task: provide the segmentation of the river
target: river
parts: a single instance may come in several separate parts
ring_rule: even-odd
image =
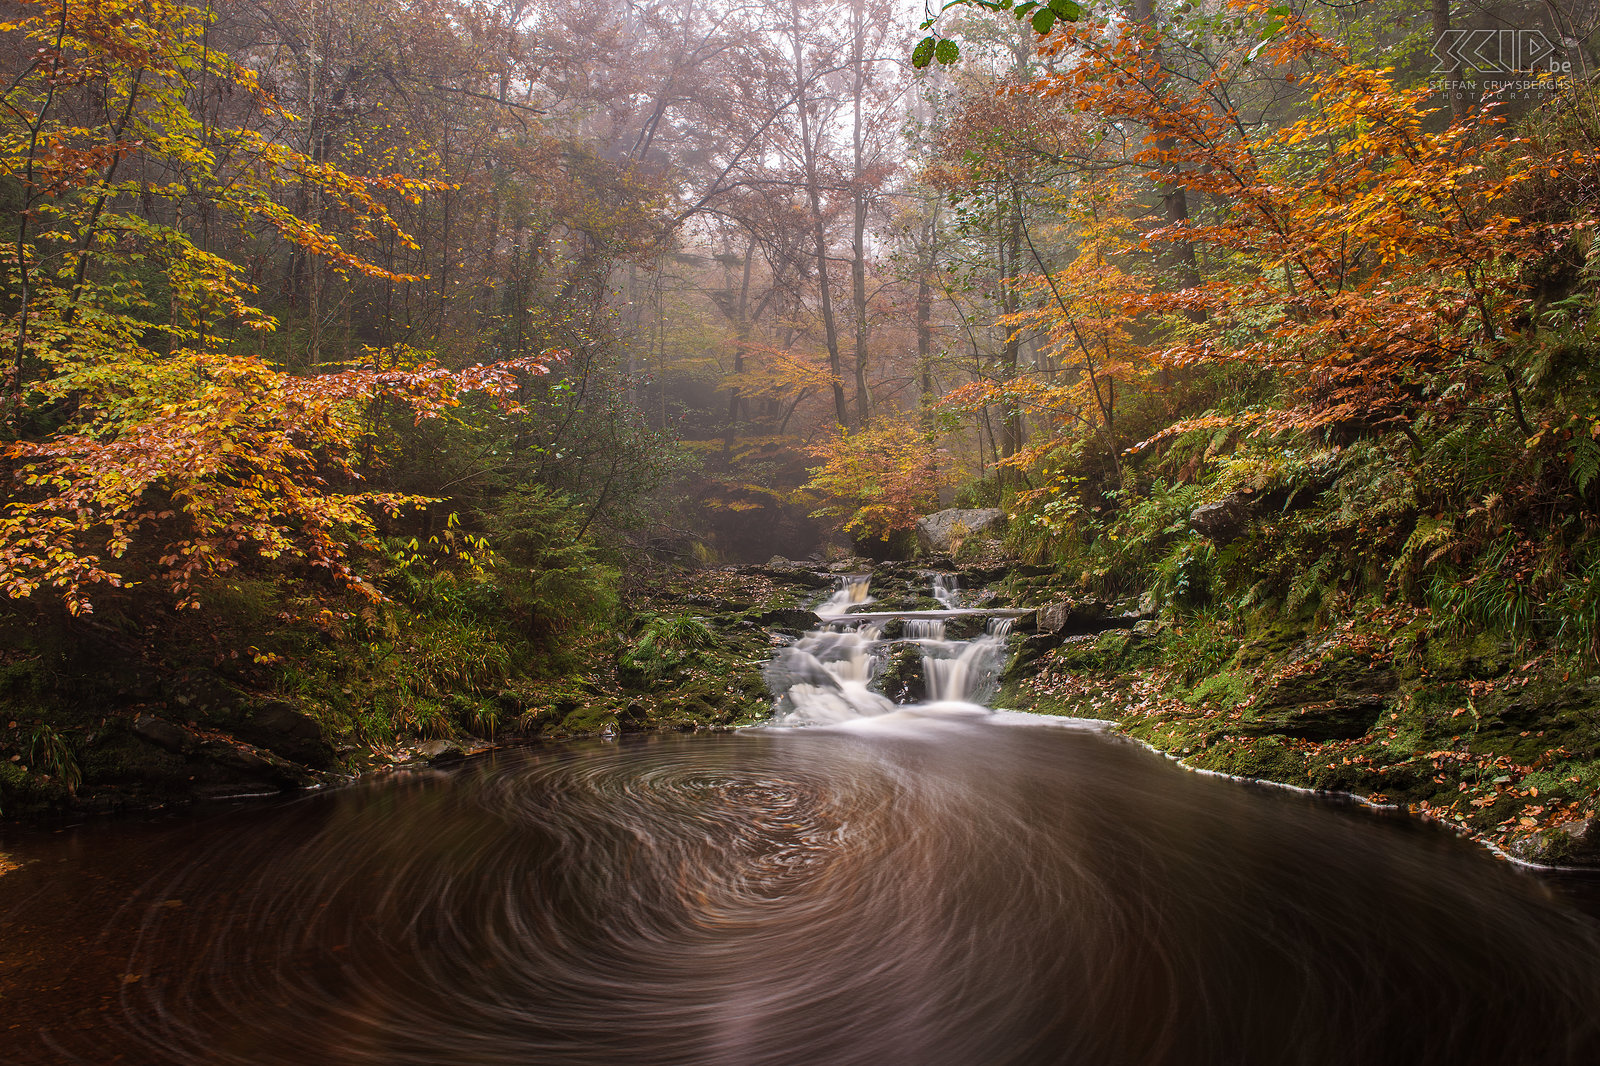
[[[503,750],[444,770],[393,774],[345,789],[236,809],[5,835],[4,849],[23,866],[0,878],[0,1057],[9,1063],[402,1064],[1145,1064],[1584,1064],[1600,1061],[1600,924],[1591,885],[1523,873],[1441,830],[1326,799],[1196,775],[1088,723],[990,711],[960,700],[891,708],[801,726],[803,699],[774,727],[702,736],[642,736]]]

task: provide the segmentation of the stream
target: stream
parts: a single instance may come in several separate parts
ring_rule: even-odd
[[[444,769],[386,775],[335,791],[142,822],[97,822],[52,832],[6,829],[0,845],[21,867],[0,877],[0,1059],[9,1063],[402,1064],[1005,1064],[1584,1064],[1600,1062],[1600,906],[1592,882],[1532,876],[1419,822],[1306,795],[1191,774],[1092,723],[992,710],[982,705],[1004,660],[1009,618],[994,611],[976,637],[954,641],[946,630],[977,621],[946,585],[941,610],[875,618],[868,583],[847,581],[821,610],[826,626],[781,648],[767,669],[776,704],[771,724],[730,733],[640,736],[506,749]],[[895,654],[921,657],[926,701],[896,705],[874,683]]]

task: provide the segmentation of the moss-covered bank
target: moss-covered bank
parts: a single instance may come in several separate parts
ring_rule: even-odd
[[[330,610],[324,598],[300,597],[280,583],[237,582],[214,590],[199,612],[154,614],[145,625],[19,624],[0,629],[0,813],[7,817],[47,817],[54,813],[132,809],[333,784],[410,762],[452,759],[490,744],[644,731],[726,728],[755,721],[770,710],[762,673],[777,631],[798,632],[817,623],[809,609],[826,596],[834,578],[819,568],[784,566],[713,569],[660,568],[624,582],[606,625],[563,626],[560,619],[544,619],[540,640],[528,634],[528,621],[494,602],[470,602],[477,590],[455,584],[382,605]]]
[[[1541,864],[1600,866],[1600,677],[1576,674],[1536,648],[1481,634],[1442,637],[1425,610],[1390,607],[1322,627],[1260,615],[1182,614],[1090,635],[1032,635],[1015,655],[1000,701],[1009,707],[1116,721],[1125,733],[1195,768],[1361,797],[1449,825],[1517,859]]]

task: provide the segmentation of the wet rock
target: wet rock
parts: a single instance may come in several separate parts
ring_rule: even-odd
[[[1574,821],[1533,835],[1517,842],[1512,849],[1518,857],[1527,861],[1553,866],[1600,868],[1600,818],[1591,817]]]
[[[895,645],[889,652],[887,661],[878,678],[878,687],[886,697],[896,704],[907,704],[924,701],[927,695],[922,652],[919,646],[909,642]]]
[[[221,741],[208,741],[198,747],[195,754],[200,758],[241,776],[248,782],[265,786],[292,783],[295,776],[291,773],[280,773],[280,768],[263,755],[249,749],[236,747]]]
[[[813,611],[797,609],[778,609],[765,612],[755,620],[762,625],[772,629],[795,635],[819,628],[822,624],[821,620]]]
[[[176,753],[186,753],[194,749],[197,739],[190,731],[169,721],[147,715],[142,715],[135,719],[132,728],[135,734],[169,751]]]
[[[416,749],[419,755],[431,763],[445,763],[459,761],[465,758],[468,753],[459,743],[451,740],[435,739],[423,743]]]
[[[286,758],[315,767],[326,768],[335,764],[335,754],[323,735],[322,727],[316,720],[295,710],[289,703],[279,700],[272,700],[252,709],[229,724],[232,733],[245,741],[281,754]]]
[[[917,543],[925,553],[954,553],[963,541],[972,536],[995,536],[1003,529],[1004,512],[997,508],[951,509],[938,512],[919,519],[916,526]]]
[[[296,711],[285,701],[273,701],[259,707],[251,716],[254,726],[273,734],[303,740],[322,740],[322,727],[312,718]]]

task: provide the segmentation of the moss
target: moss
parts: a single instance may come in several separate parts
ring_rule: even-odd
[[[1191,688],[1184,696],[1185,701],[1194,706],[1211,706],[1226,710],[1230,710],[1244,702],[1248,695],[1252,678],[1242,671],[1229,670],[1212,675]]]
[[[1306,783],[1304,757],[1273,736],[1255,740],[1223,740],[1201,749],[1187,760],[1192,766],[1232,775],[1295,784]]]
[[[582,736],[621,732],[617,706],[606,704],[579,707],[565,715],[558,726],[550,733],[554,736]]]
[[[1503,677],[1518,659],[1515,644],[1507,638],[1486,632],[1471,632],[1453,635],[1432,635],[1418,642],[1421,664],[1433,681],[1461,680],[1481,680]]]

